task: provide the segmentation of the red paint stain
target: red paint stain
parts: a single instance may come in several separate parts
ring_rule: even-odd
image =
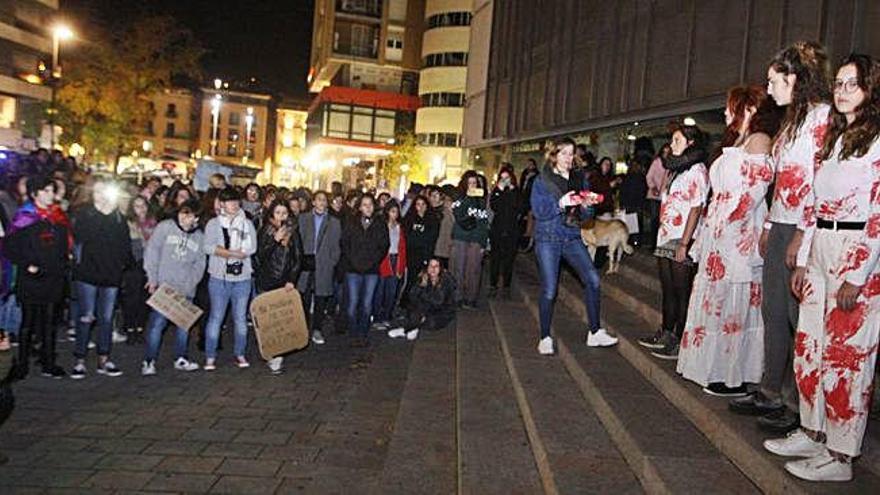
[[[796,208],[809,193],[810,187],[806,180],[806,172],[805,167],[794,163],[790,163],[783,166],[777,175],[775,195],[788,208]]]
[[[816,392],[819,381],[819,370],[817,369],[806,375],[804,375],[802,367],[796,367],[795,371],[797,384],[801,397],[805,400],[812,406],[815,404]]]
[[[720,280],[725,276],[726,270],[722,259],[718,252],[711,252],[707,258],[706,265],[706,273],[711,281],[716,281]]]
[[[813,130],[813,134],[814,144],[817,148],[822,148],[824,145],[825,136],[826,136],[828,128],[828,123],[818,124]]]
[[[866,233],[869,239],[874,239],[880,237],[880,215],[873,215],[870,216],[866,225]]]
[[[762,286],[760,283],[752,282],[750,285],[750,300],[749,304],[753,307],[760,307],[762,302]]]
[[[826,348],[824,353],[823,360],[824,364],[836,371],[841,375],[846,371],[850,371],[856,373],[860,371],[866,359],[877,351],[877,345],[864,352],[860,347],[846,344],[829,344]]]
[[[689,346],[689,332],[686,330],[684,330],[680,345],[682,350],[683,349],[687,349]]]
[[[845,422],[854,418],[856,413],[852,406],[850,401],[851,393],[849,381],[843,378],[841,378],[830,392],[825,392],[826,408],[826,413],[829,420],[839,422]]]
[[[694,334],[692,342],[693,345],[696,349],[702,345],[704,338],[706,334],[706,330],[704,326],[700,326],[693,329]]]
[[[829,313],[826,319],[826,331],[832,344],[843,344],[858,332],[865,320],[867,308],[865,302],[857,302],[851,311],[845,311],[836,307]]]
[[[745,219],[751,208],[753,203],[751,197],[745,195],[741,197],[739,202],[736,207],[730,215],[728,219],[732,222],[741,220]]]
[[[722,330],[725,335],[734,335],[739,333],[742,331],[742,327],[740,323],[735,321],[728,321],[723,325]]]
[[[797,331],[795,336],[794,351],[796,356],[800,357],[804,357],[806,353],[807,349],[806,340],[807,342],[807,334],[801,331]]]
[[[864,297],[869,298],[875,297],[880,294],[880,274],[874,274],[869,277],[862,289],[861,293]]]
[[[838,270],[837,275],[840,276],[850,271],[854,271],[859,269],[869,257],[870,251],[866,245],[860,243],[851,247],[847,252],[843,266]]]

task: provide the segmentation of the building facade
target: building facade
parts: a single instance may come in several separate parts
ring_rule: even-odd
[[[184,89],[166,89],[152,97],[149,104],[152,117],[146,123],[143,135],[139,136],[141,147],[148,155],[159,157],[172,157],[182,159],[189,159],[195,150],[198,136],[197,132],[198,114],[198,101],[191,91]]]
[[[880,31],[872,28],[880,21],[880,3],[855,0],[828,2],[821,0],[638,0],[615,2],[592,0],[543,0],[537,1],[495,0],[485,96],[485,112],[481,132],[468,131],[468,145],[478,150],[493,149],[508,157],[515,146],[531,149],[546,138],[561,135],[589,135],[597,130],[609,129],[623,137],[642,135],[648,123],[689,115],[707,111],[719,113],[728,87],[744,83],[766,84],[767,62],[779,49],[799,39],[820,40],[828,49],[832,62],[853,50],[880,56]]]
[[[302,165],[306,147],[306,135],[308,112],[298,106],[288,106],[282,105],[276,112],[276,123],[274,161],[270,181],[276,185],[289,187],[305,185],[310,183],[309,178],[304,174]]]
[[[53,49],[53,37],[50,31],[58,8],[58,0],[5,0],[0,3],[0,146],[11,148],[34,147],[42,131],[44,103],[51,101],[51,91],[38,74],[42,62],[44,69],[50,66]],[[26,137],[30,144],[25,143]]]
[[[471,29],[473,0],[425,0],[425,29],[422,45],[422,69],[420,74],[419,93],[421,103],[416,120],[416,135],[423,152],[423,157],[430,167],[429,180],[433,182],[444,180],[458,180],[465,162],[465,153],[462,147],[462,140]]]
[[[202,88],[199,106],[199,118],[197,156],[208,157],[220,163],[264,169],[267,159],[271,160],[274,150],[269,138],[274,136],[274,112],[271,95],[226,89]]]
[[[310,70],[308,76],[310,90],[317,94],[309,109],[308,122],[309,151],[304,158],[303,168],[315,178],[311,187],[327,187],[331,181],[343,181],[351,187],[365,184],[374,185],[378,170],[391,152],[397,134],[415,131],[415,113],[419,105],[417,93],[419,71],[422,65],[421,51],[424,16],[424,0],[316,0]]]

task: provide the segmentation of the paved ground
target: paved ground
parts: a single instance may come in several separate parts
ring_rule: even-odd
[[[9,421],[0,430],[0,449],[11,460],[0,468],[0,493],[55,491],[92,493],[133,490],[230,493],[258,493],[316,491],[340,493],[349,487],[365,487],[377,481],[383,470],[413,346],[380,338],[370,351],[355,351],[346,346],[343,337],[329,336],[327,346],[307,350],[288,360],[287,373],[275,378],[260,364],[244,371],[225,365],[212,374],[173,372],[168,351],[160,358],[159,376],[144,378],[139,375],[140,347],[117,346],[114,357],[127,374],[115,379],[92,374],[83,382],[47,380],[33,374],[15,387],[18,405]],[[68,364],[67,345],[62,345],[62,362]]]

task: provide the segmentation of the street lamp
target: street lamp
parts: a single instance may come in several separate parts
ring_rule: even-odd
[[[56,145],[55,134],[55,129],[56,97],[58,83],[61,77],[61,68],[59,62],[60,47],[61,41],[66,41],[72,39],[74,35],[73,31],[67,26],[63,24],[58,24],[52,29],[53,41],[52,63],[49,80],[51,91],[51,107],[49,111],[50,136],[51,146],[54,149]]]
[[[218,132],[220,109],[222,98],[220,94],[215,94],[211,101],[212,127],[211,156],[216,156],[217,152],[218,138]]]
[[[254,123],[254,108],[250,106],[246,110],[246,114],[245,118],[246,124],[246,130],[245,153],[245,164],[247,161],[250,157],[251,151],[251,133],[252,127]]]

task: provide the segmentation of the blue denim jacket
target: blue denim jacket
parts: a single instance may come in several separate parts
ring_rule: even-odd
[[[580,238],[580,228],[566,225],[564,210],[560,209],[558,203],[561,196],[556,193],[553,186],[547,184],[547,174],[552,172],[545,169],[536,179],[532,188],[530,200],[535,223],[535,240],[539,242],[562,242]],[[593,207],[580,207],[580,216],[581,222],[593,216]],[[581,180],[582,184],[581,191],[589,190],[589,182],[585,176]]]

